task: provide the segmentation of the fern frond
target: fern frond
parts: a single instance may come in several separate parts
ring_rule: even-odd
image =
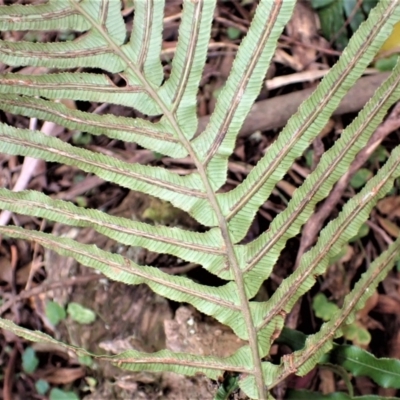
[[[137,118],[134,119],[126,117],[110,115],[98,115],[76,110],[72,110],[61,103],[28,97],[26,96],[4,95],[0,94],[0,99],[3,110],[28,117],[34,117],[53,122],[68,128],[75,129],[91,133],[93,135],[105,135],[113,139],[122,140],[126,142],[134,142],[150,150],[172,157],[187,157],[187,152],[176,137],[170,133],[170,127],[164,122],[152,123],[148,121]]]
[[[138,94],[146,94],[145,88],[138,84],[130,84],[125,86],[119,87],[110,80],[106,75],[83,72],[78,74],[66,72],[59,73],[48,73],[41,75],[29,75],[14,73],[6,73],[0,75],[2,83],[0,92],[6,94],[14,94],[21,95],[38,96],[50,99],[69,99],[102,103],[104,102],[131,107],[138,101]],[[160,111],[154,103],[151,107],[154,109],[153,113],[160,113]]]
[[[197,1],[193,2],[189,1],[184,2],[183,16],[179,32],[180,34],[176,54],[173,60],[171,76],[162,87],[158,93],[163,102],[168,105],[168,112],[175,116],[178,123],[187,139],[191,139],[196,132],[197,128],[197,93],[199,84],[206,59],[210,34],[211,24],[214,13],[216,2],[215,0],[204,1],[206,2]]]
[[[319,361],[322,355],[327,353],[332,347],[334,337],[342,335],[341,328],[345,325],[349,324],[354,321],[356,312],[362,309],[369,297],[373,294],[374,290],[382,280],[386,277],[388,272],[392,269],[395,262],[399,259],[400,249],[400,237],[393,244],[372,263],[356,284],[354,288],[345,298],[343,306],[332,318],[329,322],[324,323],[318,333],[309,336],[306,341],[304,349],[297,351],[293,354],[291,368],[295,368],[298,375],[303,376],[309,372]],[[281,367],[281,374],[277,381],[279,381],[289,374],[284,363]]]
[[[258,7],[247,34],[240,46],[229,77],[223,89],[219,95],[215,110],[205,131],[198,138],[193,141],[193,146],[199,156],[202,163],[207,166],[208,175],[218,190],[225,182],[228,158],[233,151],[237,135],[252,105],[259,93],[271,59],[275,51],[278,39],[284,27],[291,16],[295,1],[291,0],[276,1],[262,0]]]
[[[13,30],[17,31],[32,30],[73,30],[83,32],[90,28],[90,25],[85,18],[74,11],[70,6],[69,2],[60,2],[56,0],[49,0],[46,4],[34,5],[11,5],[4,7],[0,7],[0,26],[2,31],[6,31]]]
[[[130,57],[132,61],[143,74],[146,80],[157,87],[161,85],[163,78],[163,71],[161,62],[159,56],[162,44],[162,23],[164,4],[164,0],[156,0],[140,1],[135,1],[135,17],[130,40],[126,46],[126,54]]]
[[[68,24],[75,21],[76,25],[70,28],[80,32],[88,29],[88,25],[95,29],[90,29],[87,34],[78,41],[58,43],[40,43],[0,41],[0,54],[3,62],[15,66],[27,65],[54,68],[63,68],[94,67],[104,64],[109,72],[119,72],[124,69],[124,63],[118,56],[113,53],[109,45],[112,43],[116,46],[121,46],[125,40],[126,30],[120,11],[120,3],[115,1],[109,2],[97,2],[85,0],[79,3],[69,0],[68,10],[65,9],[65,3],[54,1],[44,15],[46,23],[41,22],[48,29],[59,30],[57,17],[55,19],[54,10],[62,14],[65,11],[64,18],[78,14],[79,18],[69,18]],[[10,29],[28,30],[33,29],[32,25],[36,26],[36,29],[41,29],[36,18],[32,21],[27,17],[25,11],[25,17],[19,16],[14,24],[6,21],[5,25]],[[11,7],[7,11],[12,13],[21,10],[17,5],[15,10]],[[43,8],[34,10],[40,12]],[[107,41],[105,37],[105,30],[107,34]],[[4,25],[0,25],[2,31]]]
[[[260,235],[257,239],[245,246],[247,262],[243,270],[248,273],[245,278],[248,283],[249,296],[255,295],[260,287],[255,284],[259,282],[253,276],[263,274],[267,278],[287,240],[299,233],[301,227],[311,215],[316,204],[327,196],[334,185],[350,166],[356,155],[367,143],[369,139],[392,105],[400,99],[400,62],[398,62],[390,77],[385,81],[350,125],[342,132],[341,136],[329,150],[324,153],[316,169],[307,177],[305,181],[295,192],[286,209],[273,220],[267,232]]]
[[[268,302],[264,304],[265,317],[260,329],[278,315],[281,319],[283,314],[289,312],[300,296],[308,291],[314,284],[317,276],[325,272],[329,262],[329,258],[333,257],[340,252],[344,244],[357,234],[361,226],[367,219],[371,210],[378,200],[384,196],[392,187],[395,179],[400,176],[400,147],[396,147],[393,151],[387,162],[367,184],[360,193],[347,202],[339,216],[328,224],[322,231],[316,245],[303,256],[299,267],[291,276],[284,280]]]
[[[223,276],[221,269],[229,270],[226,265],[225,255],[222,249],[223,242],[218,230],[214,229],[204,233],[191,232],[187,230],[162,226],[153,226],[145,223],[129,220],[125,218],[111,216],[100,211],[78,207],[69,202],[54,200],[43,194],[33,191],[13,192],[0,188],[0,207],[17,213],[30,215],[62,223],[67,223],[72,226],[89,227],[119,243],[131,246],[140,246],[159,253],[172,254],[186,261],[197,263],[216,275]]]
[[[92,357],[100,361],[107,361],[112,363],[121,368],[132,371],[139,371],[144,369],[152,371],[174,371],[174,372],[192,376],[200,372],[212,379],[217,379],[225,371],[230,371],[238,373],[252,373],[251,368],[249,365],[249,351],[245,348],[240,349],[236,354],[230,357],[223,359],[211,356],[203,356],[172,352],[167,350],[160,351],[152,354],[131,350],[112,356],[93,354],[82,348],[66,344],[53,338],[45,333],[38,331],[34,331],[21,327],[6,319],[0,318],[0,327],[15,333],[17,335],[33,342],[38,342],[47,343],[67,349],[77,355],[84,355]]]
[[[199,176],[195,173],[185,176],[180,176],[165,169],[124,162],[112,157],[92,152],[69,145],[56,138],[47,136],[39,132],[19,129],[0,124],[0,148],[2,152],[17,155],[25,155],[44,159],[48,161],[62,162],[68,165],[76,166],[86,172],[94,173],[104,179],[130,189],[140,191],[170,202],[174,205],[190,213],[201,222],[206,222],[205,225],[213,225],[213,211],[208,209],[205,200],[207,196]]]
[[[244,237],[258,208],[265,202],[278,181],[282,179],[296,157],[300,156],[327,123],[328,119],[343,97],[369,64],[391,31],[394,23],[400,19],[400,9],[396,2],[382,2],[370,14],[368,19],[353,36],[338,62],[325,77],[314,93],[302,104],[298,111],[289,121],[277,139],[268,149],[265,155],[257,164],[243,182],[230,192],[218,195],[219,200],[230,222],[230,230],[235,233],[235,240],[239,241]]]
[[[246,245],[238,244],[247,234],[256,213],[294,162],[319,134],[342,99],[364,72],[400,18],[400,5],[396,1],[382,0],[351,40],[346,50],[309,99],[304,102],[244,181],[228,193],[219,192],[227,180],[228,165],[239,131],[259,93],[281,34],[296,4],[295,0],[260,0],[247,34],[242,41],[228,79],[219,96],[208,126],[196,136],[198,121],[196,110],[198,88],[207,58],[216,0],[184,0],[178,41],[169,76],[165,76],[161,59],[164,0],[135,0],[132,33],[121,14],[121,2],[116,0],[49,0],[48,4],[37,6],[0,6],[0,27],[1,31],[50,30],[68,29],[75,38],[67,42],[47,43],[0,41],[0,61],[11,67],[42,67],[25,75],[24,70],[0,74],[0,109],[13,114],[50,121],[67,128],[139,145],[149,150],[174,158],[189,158],[195,169],[182,175],[158,166],[142,165],[74,146],[38,131],[19,129],[0,123],[0,151],[5,154],[38,158],[46,161],[66,164],[126,188],[159,198],[188,213],[208,230],[202,233],[133,221],[82,207],[32,191],[14,192],[0,188],[0,207],[18,213],[79,227],[90,228],[120,243],[138,246],[162,254],[169,254],[200,266],[225,281],[220,287],[212,287],[197,283],[187,277],[170,275],[153,266],[139,265],[126,258],[74,240],[12,226],[0,228],[0,233],[15,238],[30,240],[102,273],[110,279],[130,285],[146,284],[156,293],[168,299],[187,303],[232,329],[246,344],[228,358],[176,353],[166,350],[151,355],[133,350],[115,356],[93,355],[82,349],[60,343],[67,349],[113,363],[127,370],[172,371],[189,375],[200,372],[215,380],[226,371],[237,373],[240,387],[251,398],[265,399],[267,388],[273,387],[293,372],[303,375],[313,367],[365,302],[370,292],[385,276],[400,250],[399,240],[377,259],[346,298],[343,308],[316,334],[309,337],[304,348],[283,359],[280,366],[264,360],[284,325],[285,318],[299,298],[313,286],[317,277],[326,271],[330,259],[336,255],[367,219],[376,202],[386,194],[400,175],[400,146],[394,150],[386,163],[356,196],[347,202],[339,216],[322,231],[316,245],[302,257],[299,268],[284,280],[268,301],[258,301],[256,295],[268,277],[288,239],[293,238],[312,214],[317,203],[327,197],[333,186],[348,169],[356,155],[363,149],[391,106],[400,99],[400,62],[356,118],[322,157],[318,166],[295,192],[287,208],[272,221],[268,230]],[[62,104],[63,99],[113,104],[132,108],[136,118],[95,114],[71,109]],[[30,331],[0,318],[0,326],[30,340],[61,344],[43,333]]]
[[[185,302],[191,304],[204,313],[213,316],[222,323],[232,327],[235,333],[244,340],[249,339],[237,294],[232,293],[228,286],[215,288],[195,283],[188,278],[170,275],[154,267],[139,265],[128,259],[118,254],[113,254],[102,250],[93,245],[82,244],[71,239],[58,237],[40,232],[30,231],[17,227],[0,227],[0,233],[16,238],[31,239],[43,246],[65,256],[71,256],[83,265],[96,269],[112,280],[132,285],[136,285],[144,283],[157,293],[172,300]]]

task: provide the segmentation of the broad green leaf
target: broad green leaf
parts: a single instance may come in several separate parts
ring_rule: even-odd
[[[373,175],[371,171],[365,168],[360,168],[352,178],[350,182],[350,184],[353,188],[358,189],[365,185],[365,184]]]
[[[383,162],[387,160],[389,154],[385,147],[381,145],[379,145],[375,151],[373,153],[369,159],[369,162],[373,163],[376,162]]]
[[[349,242],[354,242],[368,235],[370,231],[370,229],[369,227],[365,222],[360,228],[358,232],[354,237],[349,240]]]
[[[329,361],[338,365],[343,366],[346,370],[350,372],[355,376],[366,376],[370,378],[380,386],[387,388],[395,388],[400,389],[400,361],[393,358],[377,358],[370,353],[356,346],[342,345],[344,346],[334,346],[334,347],[329,354]]]
[[[335,313],[338,309],[337,305],[329,301],[323,293],[318,293],[313,299],[312,306],[316,316],[326,321],[330,320]]]
[[[92,310],[85,307],[80,304],[75,302],[72,302],[68,304],[67,308],[67,312],[71,319],[79,323],[80,324],[90,324],[94,322],[96,318],[96,315]]]
[[[37,358],[35,350],[31,347],[29,345],[24,351],[22,355],[22,366],[23,370],[27,373],[31,373],[35,372],[39,364],[39,359]]]
[[[328,6],[335,2],[337,0],[311,0],[311,4],[314,9],[317,9]]]
[[[228,375],[219,387],[215,395],[214,400],[228,400],[232,393],[238,389],[238,376],[230,375]]]
[[[284,344],[288,346],[293,350],[299,350],[303,348],[306,340],[307,339],[307,335],[297,330],[292,329],[285,327],[284,327],[276,341],[279,344]]]
[[[334,303],[329,301],[323,293],[318,293],[313,299],[312,306],[316,316],[324,320],[324,321],[328,321],[335,317],[339,309],[339,307]],[[362,346],[367,346],[371,340],[371,336],[368,331],[357,322],[354,322],[350,324],[343,327],[343,334],[344,338],[350,341],[357,345]]]
[[[48,382],[42,379],[40,379],[35,382],[35,387],[39,395],[45,395],[47,391],[48,391],[50,386],[49,386]]]
[[[230,40],[234,40],[238,39],[241,35],[241,31],[237,28],[233,27],[228,27],[227,30],[227,35]]]
[[[364,347],[369,345],[371,341],[372,337],[368,330],[356,322],[354,322],[342,328],[343,330],[343,336],[354,344],[358,346],[362,346]]]
[[[323,34],[328,41],[332,41],[334,38],[336,44],[340,50],[344,48],[348,43],[347,32],[342,29],[346,22],[343,8],[344,2],[350,0],[335,0],[324,6],[325,7],[320,8],[318,13],[320,19],[321,27]]]
[[[86,355],[81,355],[83,356],[79,356],[78,359],[79,363],[84,366],[92,367],[94,363],[92,358],[90,356]]]
[[[329,400],[383,400],[381,399],[390,400],[398,400],[398,397],[384,397],[376,395],[353,396],[349,396],[348,394],[342,392],[338,392],[327,394],[322,394],[318,392],[313,392],[306,390],[298,390],[290,389],[287,393],[287,399],[294,400]]]
[[[55,326],[62,320],[66,318],[66,313],[63,307],[58,303],[54,301],[48,301],[46,304],[45,312],[47,317],[51,323]]]
[[[400,361],[392,358],[377,358],[367,351],[356,346],[334,344],[332,350],[326,354],[320,361],[322,363],[328,363],[342,367],[355,376],[366,376],[372,379],[378,384],[383,387],[389,387],[398,388],[400,380]],[[277,342],[286,344],[294,350],[298,350],[302,349],[308,337],[299,331],[284,328]]]
[[[365,18],[357,0],[348,0],[343,2],[343,8],[345,12],[345,14],[349,21],[349,24],[353,32],[354,32],[358,29],[360,25],[364,20]]]
[[[65,391],[61,389],[56,388],[52,388],[50,392],[49,399],[52,400],[79,400],[79,398],[74,392],[70,391]]]

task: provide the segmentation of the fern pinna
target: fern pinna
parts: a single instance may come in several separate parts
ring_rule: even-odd
[[[340,138],[323,156],[316,168],[295,192],[286,209],[275,217],[268,230],[248,244],[241,244],[260,206],[267,200],[275,186],[320,132],[343,97],[367,68],[400,17],[400,7],[396,1],[382,0],[353,37],[337,63],[326,76],[310,98],[304,102],[244,181],[229,192],[220,191],[227,179],[228,159],[234,149],[238,133],[260,90],[279,38],[295,6],[295,0],[260,0],[248,31],[239,48],[228,79],[218,97],[215,109],[207,126],[202,132],[197,132],[197,91],[206,60],[216,2],[212,0],[184,0],[178,42],[169,77],[165,80],[161,58],[164,0],[138,0],[134,2],[134,22],[131,32],[127,31],[119,0],[50,0],[46,4],[0,6],[0,31],[26,31],[72,30],[81,33],[75,40],[53,43],[0,41],[0,61],[11,67],[42,67],[45,72],[36,74],[6,72],[0,75],[0,108],[7,112],[53,122],[68,128],[137,144],[165,156],[176,158],[190,157],[196,168],[194,172],[183,176],[163,168],[136,164],[74,146],[40,132],[0,125],[0,152],[12,155],[27,156],[77,167],[115,184],[159,198],[185,211],[209,230],[201,233],[165,226],[155,226],[112,216],[100,211],[85,208],[33,191],[14,192],[0,188],[0,207],[6,210],[81,227],[89,227],[123,244],[141,246],[152,251],[170,254],[201,266],[226,282],[220,287],[204,286],[185,277],[169,275],[151,266],[138,265],[128,259],[73,240],[14,226],[0,226],[0,234],[33,241],[101,272],[112,280],[134,285],[144,283],[157,293],[169,299],[190,304],[228,326],[247,344],[227,358],[164,351],[149,354],[131,350],[115,356],[91,355],[129,370],[172,371],[188,375],[202,373],[215,380],[226,371],[240,374],[239,387],[251,398],[266,399],[268,391],[292,373],[304,375],[331,349],[334,338],[340,336],[342,327],[351,322],[372,291],[389,271],[397,257],[400,240],[396,240],[370,267],[346,298],[343,307],[316,334],[309,336],[303,348],[285,357],[277,364],[267,360],[271,345],[281,332],[286,316],[299,298],[313,286],[317,277],[326,271],[330,261],[357,232],[378,200],[387,193],[400,173],[400,148],[395,148],[384,166],[322,231],[316,244],[304,255],[298,268],[280,286],[267,302],[253,300],[263,283],[267,280],[287,240],[298,234],[319,201],[325,198],[392,106],[400,97],[400,63],[393,71],[353,122],[344,130]],[[69,108],[56,99],[67,99],[115,104],[133,108],[147,117],[139,118],[92,114]],[[27,330],[6,319],[0,319],[0,326],[30,340],[58,343],[80,354],[87,354],[87,350],[62,343],[41,332]],[[120,74],[126,85],[117,87],[106,74]]]

